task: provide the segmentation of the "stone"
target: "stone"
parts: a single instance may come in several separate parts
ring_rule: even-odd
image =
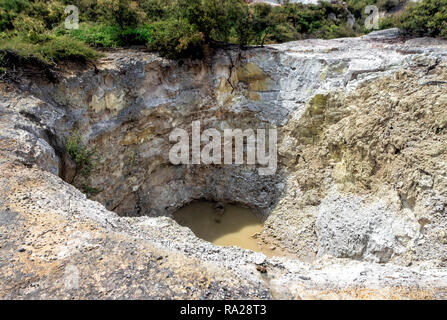
[[[392,28],[388,29],[376,31],[371,32],[364,36],[362,36],[362,39],[369,40],[381,40],[394,39],[399,38],[402,34],[402,33],[399,28]]]

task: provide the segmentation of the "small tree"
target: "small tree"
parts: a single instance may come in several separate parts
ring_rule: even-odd
[[[236,0],[234,4],[229,11],[229,17],[230,21],[234,21],[234,27],[239,45],[242,46],[249,44],[252,39],[254,34],[253,29],[253,17],[250,12],[248,7],[244,3]]]
[[[98,0],[98,9],[101,13],[101,15],[105,21],[113,23],[117,25],[123,30],[127,27],[137,27],[139,20],[139,15],[137,11],[133,8],[130,0]]]
[[[203,54],[203,38],[201,33],[197,31],[195,27],[190,24],[186,19],[182,18],[178,19],[174,18],[170,18],[170,19],[157,22],[153,24],[154,29],[152,41],[149,43],[149,47],[153,50],[159,52],[164,56],[173,59],[177,59],[189,57],[197,58],[201,58]]]
[[[232,22],[229,18],[229,13],[233,5],[238,3],[242,0],[179,0],[179,9],[180,15],[184,18],[200,32],[203,34],[205,43],[209,43],[213,41],[225,41],[229,37]]]
[[[447,0],[424,0],[420,2],[413,4],[401,18],[403,28],[408,32],[415,35],[424,36],[439,36],[447,38]]]
[[[253,6],[252,13],[253,11],[253,31],[256,43],[262,46],[264,45],[266,37],[273,31],[275,24],[274,18],[272,12],[272,6],[265,4],[258,4]]]
[[[77,132],[73,132],[67,139],[66,144],[66,148],[69,155],[71,159],[75,162],[76,166],[76,171],[74,177],[75,179],[78,173],[85,177],[89,176],[91,172],[95,165],[94,157],[96,153],[94,150],[90,150],[84,143],[82,140],[82,136]]]

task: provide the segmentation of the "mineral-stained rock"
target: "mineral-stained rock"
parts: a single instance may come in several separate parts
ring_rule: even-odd
[[[399,42],[390,30],[377,37],[331,40],[308,40],[241,51],[236,48],[215,50],[203,61],[168,61],[153,53],[122,50],[111,52],[98,62],[96,71],[85,66],[60,66],[61,75],[57,84],[25,77],[19,85],[1,83],[0,114],[0,282],[0,298],[391,298],[446,298],[447,274],[444,269],[447,259],[447,162],[446,132],[447,118],[447,46],[439,42]],[[191,122],[200,120],[202,129],[278,129],[278,170],[271,176],[259,176],[258,165],[171,165],[168,155],[172,144],[168,136],[175,127],[191,131]],[[251,207],[265,218],[265,226],[259,237],[286,254],[283,258],[267,258],[262,254],[236,248],[217,247],[198,238],[188,229],[181,227],[169,217],[174,211],[193,200],[202,198],[223,203],[232,202]],[[78,133],[88,149],[93,151],[95,165],[89,174],[81,175],[66,150],[67,136]],[[75,187],[89,194],[90,200]],[[255,268],[262,265],[262,274]]]

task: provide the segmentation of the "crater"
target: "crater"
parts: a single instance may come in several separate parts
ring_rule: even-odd
[[[396,152],[407,144],[403,140],[389,155],[383,146],[396,144],[374,134],[381,131],[379,118],[393,103],[383,103],[379,112],[371,114],[371,107],[375,102],[370,94],[376,85],[357,88],[354,95],[338,92],[338,80],[344,81],[346,75],[335,73],[327,88],[319,93],[302,88],[316,88],[327,82],[319,77],[322,66],[319,60],[297,57],[284,64],[272,64],[276,56],[271,50],[239,52],[231,50],[215,52],[207,65],[197,61],[189,61],[181,66],[148,53],[114,53],[98,65],[99,72],[79,70],[62,79],[60,84],[40,84],[36,96],[43,98],[38,108],[31,104],[21,104],[21,121],[28,121],[28,132],[39,132],[37,126],[49,122],[47,131],[40,129],[44,141],[39,163],[85,193],[92,200],[123,217],[175,218],[179,224],[189,228],[200,238],[219,246],[235,246],[277,256],[280,250],[299,260],[312,261],[328,253],[336,257],[389,262],[411,248],[398,242],[402,232],[388,226],[405,223],[405,237],[416,239],[413,220],[404,221],[395,213],[408,207],[391,193],[377,205],[376,191],[382,189],[381,180],[388,186],[401,184],[393,177],[414,177],[417,181],[398,191],[412,201],[416,213],[418,194],[434,187],[430,179],[411,168],[402,170],[395,160],[405,159],[407,152]],[[277,130],[277,167],[272,175],[262,175],[259,169],[267,167],[263,161],[248,161],[247,150],[254,150],[248,138],[271,129]],[[171,133],[180,130],[186,134],[187,161],[171,161],[170,154],[180,139],[171,139]],[[193,148],[209,157],[210,132],[219,152],[212,162],[192,161]],[[246,132],[238,144],[234,136],[229,163],[225,161],[225,130]],[[385,78],[377,81],[380,88],[398,85],[410,94],[412,89],[404,80]],[[289,75],[290,64],[298,70],[318,70],[318,76],[300,77],[296,74]],[[398,114],[412,112],[413,100],[408,100]],[[404,124],[392,122],[391,139]],[[216,203],[224,204],[224,216],[219,216],[215,208]],[[270,154],[270,139],[265,139],[264,154]],[[371,227],[370,216],[385,221]],[[243,161],[238,161],[235,150],[242,150]],[[254,102],[250,97],[254,92],[261,98]],[[358,121],[369,125],[360,128],[354,125]],[[382,209],[382,201],[391,204],[386,209]],[[358,111],[352,110],[351,105],[359,105]],[[396,98],[403,95],[399,92],[394,92]],[[413,124],[416,133],[420,124]],[[432,165],[423,172],[431,172]]]
[[[162,274],[147,287],[161,287],[165,295],[174,280],[182,292],[190,279],[189,267],[194,265],[193,279],[207,295],[211,287],[224,288],[221,280],[204,288],[203,282],[211,268],[235,277],[230,280],[240,294],[259,287],[258,278],[249,289],[240,284],[254,276],[253,271],[265,272],[262,254],[252,254],[238,247],[273,256],[292,258],[282,265],[282,258],[267,264],[269,290],[302,290],[301,280],[332,288],[382,284],[399,288],[416,274],[411,270],[399,274],[394,265],[387,269],[372,263],[446,267],[446,195],[444,130],[437,130],[445,116],[441,87],[422,86],[418,83],[434,60],[417,54],[413,62],[390,48],[358,40],[359,50],[345,39],[340,42],[300,42],[292,46],[240,51],[235,49],[218,50],[206,61],[186,61],[183,65],[163,59],[155,54],[125,50],[108,53],[95,69],[83,68],[62,69],[58,84],[25,78],[17,90],[2,89],[0,128],[0,164],[8,170],[0,170],[3,188],[0,204],[21,214],[32,224],[10,228],[4,232],[20,249],[23,245],[23,230],[37,236],[32,255],[39,260],[28,266],[64,266],[73,259],[85,275],[100,269],[101,279],[83,277],[84,286],[101,293],[104,283],[116,283],[116,292],[131,292],[129,275],[141,266],[159,267],[137,274],[146,280]],[[265,164],[243,161],[243,165],[217,163],[175,164],[169,157],[173,144],[169,134],[180,128],[191,138],[195,121],[200,121],[200,133],[210,129],[218,130],[278,129],[278,164],[276,174],[264,176],[257,171]],[[415,287],[425,284],[440,283],[441,273],[424,271],[413,283]],[[362,76],[350,79],[347,73],[324,69],[341,61]],[[58,249],[66,247],[67,239],[75,239],[76,254],[61,258]],[[437,79],[444,79],[447,73],[443,65],[432,72]],[[63,183],[55,175],[82,191],[92,202]],[[166,266],[169,261],[181,274],[174,274]],[[421,96],[430,112],[421,112]],[[78,239],[79,233],[92,235],[88,240]],[[59,272],[50,272],[48,279],[61,276]],[[244,140],[238,149],[251,149]],[[373,60],[359,59],[367,55],[379,58]],[[34,165],[54,175],[34,170]],[[338,52],[331,49],[335,43],[342,49]],[[390,78],[382,73],[389,66]],[[6,273],[22,274],[14,268]],[[300,298],[302,293],[287,292]],[[404,66],[405,72],[393,73]],[[408,70],[413,65],[423,69]]]

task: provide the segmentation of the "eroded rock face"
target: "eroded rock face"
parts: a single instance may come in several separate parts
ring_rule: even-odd
[[[1,169],[0,211],[2,279],[14,275],[0,294],[4,297],[89,297],[258,298],[361,297],[360,289],[371,288],[372,294],[422,297],[442,297],[447,281],[446,274],[434,268],[444,266],[447,259],[446,223],[447,193],[446,163],[447,47],[441,42],[411,40],[406,43],[388,39],[388,32],[374,38],[329,40],[309,40],[243,51],[236,48],[216,51],[203,61],[168,61],[155,54],[125,50],[108,53],[95,67],[65,66],[60,81],[54,84],[26,79],[18,86],[2,84],[0,104],[0,163]],[[200,120],[201,129],[278,128],[278,170],[273,176],[259,176],[256,166],[171,165],[168,156],[171,145],[169,135],[175,127],[191,131],[191,122]],[[235,248],[218,248],[195,237],[190,231],[180,227],[169,218],[172,212],[196,198],[246,205],[255,209],[267,219],[260,239],[286,251],[290,258],[268,260],[262,255]],[[96,153],[98,162],[88,177],[77,174],[65,148],[65,140],[75,130]],[[83,284],[69,290],[65,287],[66,268],[82,274]],[[57,176],[81,189],[87,187],[98,191],[91,201]],[[144,281],[154,272],[170,275],[168,280],[156,277],[151,285]],[[260,277],[255,268],[260,263],[268,266],[269,277]],[[93,270],[102,270],[97,277],[84,277]],[[211,281],[202,288],[202,271]],[[384,275],[396,273],[403,275],[391,280]],[[181,274],[173,269],[180,264],[185,266]],[[383,294],[382,288],[401,287]],[[179,289],[189,281],[191,289]],[[349,268],[353,276],[342,276]],[[54,264],[53,273],[44,270]],[[116,285],[106,284],[107,279],[112,279]],[[394,263],[380,267],[374,263]],[[174,289],[162,293],[166,286]]]
[[[311,101],[316,109],[326,93],[344,89],[352,90],[363,81],[390,74],[409,64],[412,59],[393,46],[373,45],[367,41],[347,39],[335,41],[310,40],[271,48],[241,51],[235,49],[217,52],[204,61],[173,62],[162,59],[153,54],[137,52],[113,52],[97,66],[98,72],[91,70],[73,70],[58,86],[40,87],[47,99],[68,107],[67,120],[63,129],[64,135],[73,130],[79,130],[92,147],[96,149],[101,160],[92,176],[88,179],[73,177],[74,184],[79,186],[87,184],[101,192],[94,198],[121,215],[166,215],[194,199],[205,198],[218,201],[232,201],[252,207],[266,215],[276,206],[284,187],[289,163],[281,167],[272,179],[261,179],[253,168],[177,167],[171,166],[168,156],[173,143],[169,141],[169,134],[175,127],[191,131],[191,122],[200,120],[202,131],[208,128],[227,129],[266,128],[275,127],[292,131],[279,138],[292,144],[284,146],[284,157],[297,157],[296,149],[303,143],[288,140],[296,137],[294,131],[299,130],[299,138],[310,137],[318,132],[318,109],[303,121],[299,121]],[[426,65],[436,57],[422,55]],[[287,127],[290,118],[295,122]],[[343,115],[332,119],[337,122]]]

